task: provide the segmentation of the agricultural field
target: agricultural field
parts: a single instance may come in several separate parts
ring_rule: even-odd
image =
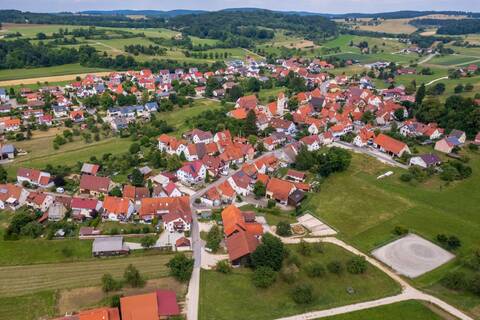
[[[387,314],[389,320],[442,320],[444,318],[430,309],[431,307],[417,301],[407,301],[389,305],[350,313],[331,317],[321,318],[325,320],[384,320]]]
[[[0,298],[0,318],[4,319],[27,320],[32,320],[48,318],[55,316],[56,312],[56,292],[52,290],[47,290],[49,291],[37,292],[37,293],[13,297],[4,297]]]
[[[380,20],[378,24],[373,24],[371,19],[362,19],[359,23],[355,24],[355,29],[368,31],[389,33],[398,34],[409,34],[414,32],[418,29],[414,26],[409,24],[410,19],[390,19]]]
[[[308,278],[302,269],[298,273],[299,279],[297,283],[304,281],[310,283],[314,288],[317,297],[312,303],[305,306],[300,306],[294,303],[290,296],[290,286],[279,278],[269,289],[259,289],[253,286],[251,279],[252,273],[251,269],[236,269],[230,274],[222,274],[218,272],[201,270],[199,320],[253,319],[258,320],[271,319],[305,312],[313,310],[324,309],[378,298],[396,294],[400,289],[396,283],[376,268],[369,266],[368,271],[362,275],[352,275],[345,272],[341,275],[328,274],[320,278]],[[334,245],[325,244],[323,253],[315,253],[309,258],[301,256],[302,265],[311,261],[318,261],[324,264],[334,260],[344,262],[351,258],[351,254]],[[356,293],[351,294],[347,292],[347,287],[352,287]],[[294,245],[293,250],[297,250]]]
[[[330,178],[322,185],[319,193],[310,195],[302,206],[339,231],[339,237],[352,244],[365,252],[370,252],[374,249],[394,239],[393,229],[397,226],[401,226],[433,242],[438,234],[456,235],[460,238],[462,245],[455,253],[458,257],[462,257],[480,244],[480,218],[478,214],[478,203],[480,203],[480,154],[467,153],[473,173],[467,180],[446,184],[436,176],[421,184],[403,183],[398,177],[403,173],[403,169],[393,169],[362,155],[354,155],[351,166],[346,172],[338,174]],[[480,298],[465,294],[449,292],[437,283],[447,272],[458,268],[458,258],[442,267],[419,278],[414,281],[420,288],[429,290],[433,294],[445,295],[451,301],[462,307],[466,311],[479,316],[478,309]],[[394,171],[394,176],[377,181],[376,177],[387,171]]]

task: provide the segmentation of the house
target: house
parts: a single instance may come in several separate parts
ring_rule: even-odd
[[[229,167],[227,163],[218,157],[208,155],[202,158],[202,162],[207,169],[208,173],[213,177],[217,177],[220,175],[227,175],[229,170]]]
[[[190,200],[190,196],[183,196],[179,197],[147,198],[142,199],[139,211],[139,215],[142,220],[147,222],[151,221],[155,217],[159,217],[161,218],[165,215],[169,213],[177,213],[184,217],[191,216],[192,212],[191,211]],[[187,217],[183,220],[189,220]]]
[[[234,265],[238,265],[245,264],[249,261],[250,254],[252,254],[255,250],[259,244],[258,239],[252,234],[246,231],[242,230],[225,239],[225,242],[227,249],[229,257],[229,261]]]
[[[163,186],[158,186],[154,188],[154,192],[155,196],[153,197],[181,197],[182,193],[174,182],[170,182],[169,183]]]
[[[306,146],[307,150],[310,151],[314,151],[319,150],[321,146],[320,143],[319,137],[316,135],[309,135],[311,136],[306,136],[300,139],[300,143]]]
[[[212,187],[206,191],[202,196],[200,199],[202,203],[206,205],[211,207],[220,205],[222,201],[220,192],[219,191],[216,187]]]
[[[0,159],[14,159],[17,153],[17,150],[14,145],[10,144],[0,144]]]
[[[180,315],[180,308],[178,304],[177,297],[175,291],[171,290],[156,290],[158,313],[160,318],[172,317]],[[182,240],[179,244],[185,244],[189,239],[181,238],[176,241]]]
[[[119,308],[113,308],[101,307],[103,308],[91,309],[93,310],[80,311],[76,320],[120,320]]]
[[[175,291],[169,290],[158,290],[152,293],[123,297],[120,298],[120,305],[122,320],[154,320],[165,319],[180,315],[180,308],[178,304]]]
[[[8,184],[0,184],[0,209],[5,210],[3,209],[7,209],[15,210],[25,203],[27,197],[29,192],[20,186],[15,185],[10,183]]]
[[[411,154],[410,150],[406,144],[391,137],[381,133],[375,137],[373,142],[373,146],[381,151],[393,156],[400,157],[405,153]]]
[[[82,174],[93,175],[95,176],[98,172],[100,168],[100,166],[96,164],[83,163],[81,170],[81,172]]]
[[[176,211],[171,211],[166,214],[162,216],[163,225],[163,229],[171,233],[176,232],[180,232],[189,231],[191,227],[192,219],[191,213],[183,213]]]
[[[207,169],[206,168],[201,161],[194,161],[187,163],[176,172],[177,178],[183,183],[189,185],[193,185],[201,183],[205,181]]]
[[[193,143],[203,143],[207,144],[213,142],[213,136],[211,132],[209,131],[203,131],[199,129],[195,129],[185,134],[186,137],[190,138]]]
[[[175,154],[179,156],[184,152],[187,145],[187,142],[184,140],[179,140],[174,137],[169,136],[165,134],[162,134],[158,139],[159,146],[159,150],[167,153],[171,155]]]
[[[25,200],[25,204],[30,207],[34,209],[39,210],[42,212],[46,212],[53,203],[54,199],[53,197],[42,192],[30,192],[26,198]]]
[[[270,122],[270,124],[268,124],[278,132],[282,132],[286,134],[292,135],[296,133],[297,129],[295,125],[292,121],[286,120],[279,118],[273,118]]]
[[[191,251],[191,243],[189,239],[184,237],[180,237],[182,238],[177,239],[175,243],[175,247],[177,251]]]
[[[259,223],[255,221],[255,212],[242,212],[240,209],[233,205],[230,205],[223,210],[221,214],[224,230],[224,234],[226,238],[230,237],[234,234],[242,231],[246,231],[255,236],[260,237],[263,233],[263,226]]]
[[[108,194],[112,187],[112,183],[109,177],[102,177],[83,174],[80,181],[80,193],[87,194],[94,196],[96,196]]]
[[[251,191],[251,185],[252,181],[251,177],[247,175],[244,171],[239,171],[232,176],[227,179],[228,182],[234,191],[238,194],[243,196],[247,196]]]
[[[442,139],[436,142],[435,145],[434,150],[444,153],[452,153],[452,152],[455,147],[459,147],[463,144],[455,137],[453,136],[449,136],[447,137]]]
[[[306,176],[305,173],[296,170],[290,169],[287,171],[286,178],[288,179],[295,182],[302,182],[304,181]]]
[[[305,192],[302,190],[298,189],[294,191],[288,196],[287,204],[290,206],[294,207],[298,207],[300,204],[305,198]]]
[[[60,118],[67,117],[68,115],[68,109],[64,106],[54,105],[56,106],[52,106],[53,113],[55,117],[56,118]]]
[[[58,202],[51,205],[48,210],[48,220],[51,221],[58,221],[62,220],[65,216],[67,210],[63,204],[59,202]]]
[[[139,202],[141,199],[149,197],[150,195],[149,189],[145,187],[137,187],[130,185],[125,185],[122,193],[124,198],[127,198],[135,202]]]
[[[103,207],[104,211],[102,215],[103,218],[113,221],[124,221],[128,220],[133,213],[135,209],[132,201],[128,198],[123,198],[111,196],[106,196],[103,203]]]
[[[283,180],[277,178],[273,178],[268,181],[266,192],[266,198],[275,200],[280,203],[285,205],[287,204],[289,195],[296,190],[295,185],[291,182]]]
[[[254,95],[248,95],[250,96],[246,96],[239,98],[236,102],[235,109],[242,108],[248,111],[251,110],[256,109],[258,105],[258,100],[256,96]]]
[[[416,156],[410,158],[409,163],[410,167],[415,165],[425,169],[428,168],[440,165],[442,162],[440,158],[437,155],[433,154],[426,154],[422,155]]]
[[[464,144],[466,140],[466,135],[464,131],[462,131],[454,129],[455,130],[452,130],[448,136],[449,137],[453,137],[457,139],[461,144]]]
[[[101,233],[101,231],[99,230],[97,230],[93,227],[81,227],[79,230],[79,235],[80,237],[93,236],[100,235]]]
[[[362,147],[372,144],[375,137],[375,134],[373,130],[369,127],[365,127],[360,129],[358,134],[354,137],[353,143],[355,146]]]
[[[93,218],[99,212],[102,207],[102,203],[96,199],[90,199],[86,198],[74,197],[71,201],[72,216],[77,219],[83,220],[83,218]]]
[[[85,121],[84,120],[84,112],[81,110],[77,110],[75,111],[71,111],[69,115],[70,120],[71,120],[76,123]]]
[[[114,236],[110,237],[95,238],[92,247],[92,253],[94,257],[108,256],[123,255],[129,253],[129,248],[124,244],[122,236]]]
[[[54,185],[53,180],[50,173],[28,168],[19,168],[17,172],[17,182],[20,184],[26,183],[42,188],[49,188]]]

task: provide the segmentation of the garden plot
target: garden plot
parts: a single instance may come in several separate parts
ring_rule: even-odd
[[[314,216],[308,213],[297,218],[298,222],[310,231],[313,236],[331,236],[337,234],[337,232]]]
[[[414,234],[410,234],[375,250],[372,253],[375,257],[392,268],[397,272],[408,277],[413,278],[417,277],[437,268],[454,258],[454,255],[438,246]]]

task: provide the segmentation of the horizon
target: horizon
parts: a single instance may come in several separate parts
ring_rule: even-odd
[[[409,0],[387,0],[380,3],[375,0],[345,0],[340,2],[335,0],[318,1],[314,0],[299,0],[294,3],[279,2],[274,0],[255,1],[251,0],[226,0],[222,1],[218,0],[203,2],[196,0],[180,0],[172,4],[154,0],[139,0],[134,3],[124,0],[117,0],[114,4],[89,0],[39,0],[35,1],[27,0],[2,0],[3,10],[17,10],[41,13],[47,13],[93,11],[138,10],[168,11],[177,10],[191,10],[218,11],[226,9],[238,9],[253,8],[287,12],[291,11],[330,14],[345,14],[352,13],[369,14],[400,11],[453,11],[480,12],[480,1],[472,4],[470,0],[425,0],[421,1]]]

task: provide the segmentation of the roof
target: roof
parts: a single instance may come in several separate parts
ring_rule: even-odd
[[[181,213],[186,219],[191,220],[190,196],[182,196],[180,197],[175,197],[153,198],[144,198],[141,200],[141,204],[139,212],[140,216],[144,216],[164,214],[175,211]]]
[[[120,214],[124,214],[128,213],[129,208],[130,204],[130,200],[127,198],[122,198],[111,196],[106,196],[104,200],[103,206],[106,212],[111,213]]]
[[[71,208],[76,209],[87,209],[91,210],[96,209],[98,202],[98,200],[94,199],[80,198],[76,197],[71,200],[71,205],[70,203]]]
[[[239,208],[233,205],[230,205],[223,210],[221,214],[223,223],[224,232],[226,236],[229,236],[236,232],[242,230],[246,231],[246,224],[242,213]]]
[[[245,256],[254,252],[258,245],[258,240],[255,236],[245,231],[242,230],[229,237],[225,240],[229,256],[229,261],[234,261]]]
[[[108,192],[111,181],[110,178],[106,177],[101,177],[83,174],[81,178],[80,183],[80,189],[85,189],[91,191],[104,192]]]
[[[419,156],[425,163],[425,164],[429,165],[433,165],[439,163],[441,163],[441,159],[435,154],[425,154]]]
[[[303,180],[305,178],[305,174],[304,172],[296,171],[298,170],[289,169],[287,172],[287,176],[292,177]]]
[[[82,311],[79,314],[79,320],[120,320],[120,317],[118,308],[109,308],[103,307],[105,308],[99,308],[90,310]]]
[[[389,152],[391,152],[395,154],[400,154],[407,146],[406,144],[391,137],[381,133],[374,140],[374,144],[381,146],[384,149]]]
[[[158,314],[160,316],[172,316],[180,314],[180,309],[178,305],[175,291],[171,290],[157,290],[156,293],[157,298]]]
[[[288,181],[283,180],[276,178],[272,178],[267,185],[267,192],[271,192],[274,199],[282,201],[287,201],[288,197],[292,191],[293,190],[295,189],[295,185],[292,183]]]
[[[122,320],[158,320],[159,316],[158,311],[158,306],[157,295],[154,291],[153,293],[124,297],[120,298]]]
[[[95,253],[116,251],[129,250],[124,247],[123,242],[123,237],[121,236],[113,236],[111,237],[95,238],[94,243],[93,241],[92,252]]]
[[[93,164],[85,163],[82,165],[81,172],[84,173],[88,173],[94,175],[97,173],[100,167],[99,165]]]

